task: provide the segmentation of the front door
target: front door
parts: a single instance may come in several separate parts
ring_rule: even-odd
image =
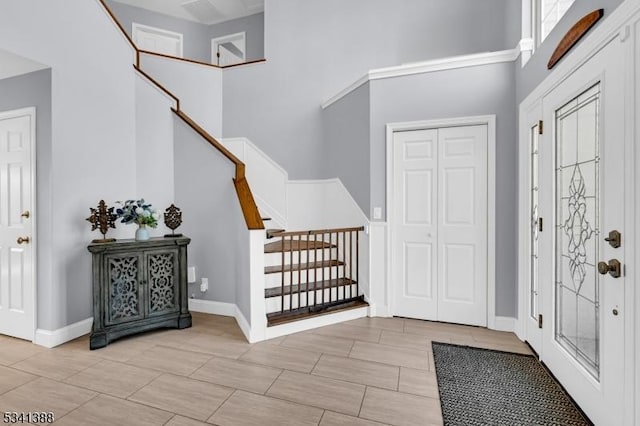
[[[392,255],[392,269],[394,288],[393,313],[399,316],[485,326],[487,322],[487,156],[488,133],[486,125],[476,125],[400,132],[394,133],[393,146]]]
[[[35,110],[31,108],[7,113],[0,113],[0,333],[29,340],[34,339],[35,312],[33,264],[34,260],[33,241],[34,220],[32,199],[33,183],[32,159],[34,143]]]
[[[540,192],[543,209],[541,215],[550,223],[541,234],[540,261],[542,271],[544,328],[541,358],[594,423],[605,425],[622,425],[624,408],[625,315],[632,315],[631,306],[627,309],[624,292],[625,234],[624,83],[625,79],[623,45],[615,39],[543,99],[543,110],[545,129],[540,149],[543,172]],[[616,243],[611,230],[622,234],[621,244]]]

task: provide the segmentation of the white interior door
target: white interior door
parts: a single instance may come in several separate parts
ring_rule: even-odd
[[[221,66],[227,66],[246,62],[246,32],[243,32],[212,39],[212,63]]]
[[[394,132],[393,151],[392,251],[392,269],[394,288],[393,315],[424,319],[487,326],[487,152],[488,137],[486,125]]]
[[[33,341],[35,326],[34,272],[33,227],[33,180],[32,159],[34,144],[35,109],[28,109],[6,113],[0,113],[0,333]]]
[[[438,169],[439,181],[438,202],[439,206],[438,225],[438,319],[442,321],[483,326],[487,325],[487,152],[488,133],[486,125],[455,127],[439,129],[438,142]]]
[[[183,35],[175,32],[134,23],[132,27],[133,40],[138,49],[176,57],[183,57]]]
[[[394,162],[393,179],[393,219],[392,264],[394,265],[395,315],[406,317],[434,320],[438,320],[437,273],[438,256],[437,237],[437,225],[438,175],[437,164],[438,152],[438,130],[394,132],[393,149]]]
[[[543,167],[542,216],[553,226],[541,234],[543,309],[545,320],[541,358],[595,424],[619,425],[623,423],[624,407],[625,315],[632,315],[631,307],[625,309],[625,273],[616,279],[604,270],[604,275],[598,274],[598,263],[614,259],[625,265],[625,174],[624,165],[625,116],[624,65],[623,44],[614,40],[543,99],[544,122],[551,125],[545,130],[540,149]],[[622,246],[615,248],[605,240],[614,229],[622,233]]]

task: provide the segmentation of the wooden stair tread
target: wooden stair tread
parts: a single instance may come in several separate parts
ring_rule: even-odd
[[[328,280],[313,282],[301,284],[287,285],[284,286],[284,295],[295,294],[302,292],[326,289],[351,285],[355,285],[356,281],[346,278],[337,278]],[[265,298],[276,297],[282,296],[282,286],[265,289]]]
[[[269,327],[309,318],[337,312],[350,310],[368,306],[370,305],[365,301],[363,296],[358,296],[360,297],[350,299],[321,307],[307,307],[284,312],[276,312],[267,314],[267,326]]]
[[[317,269],[329,267],[340,266],[344,265],[344,262],[336,260],[327,260],[325,261],[288,265],[290,264],[284,265],[284,269],[279,265],[265,267],[264,272],[266,274],[279,273],[283,271],[286,273],[293,271],[294,272],[301,270],[313,269]]]
[[[333,248],[337,247],[333,244],[321,241],[312,241],[300,240],[302,241],[294,240],[285,240],[284,242],[281,240],[266,244],[265,243],[264,253],[279,253],[283,251],[283,245],[285,252],[294,251],[302,251],[319,249],[328,248]]]

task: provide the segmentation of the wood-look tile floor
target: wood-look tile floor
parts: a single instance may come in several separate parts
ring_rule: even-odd
[[[233,318],[193,313],[193,328],[182,330],[159,330],[119,340],[102,349],[90,351],[88,335],[50,350],[0,335],[0,412],[52,411],[58,425],[140,425],[196,426],[285,425],[357,426],[392,425],[442,425],[442,419],[431,342],[436,341],[530,354],[530,349],[512,334],[473,327],[397,318],[363,318],[251,345],[247,342]]]

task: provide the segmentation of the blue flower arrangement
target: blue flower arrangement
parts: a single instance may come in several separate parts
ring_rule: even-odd
[[[158,211],[154,209],[151,204],[146,203],[144,199],[138,200],[128,200],[123,203],[119,201],[115,202],[120,205],[116,210],[117,217],[121,219],[121,223],[128,224],[135,223],[139,225],[147,225],[153,228],[157,228],[159,217],[160,217]]]

